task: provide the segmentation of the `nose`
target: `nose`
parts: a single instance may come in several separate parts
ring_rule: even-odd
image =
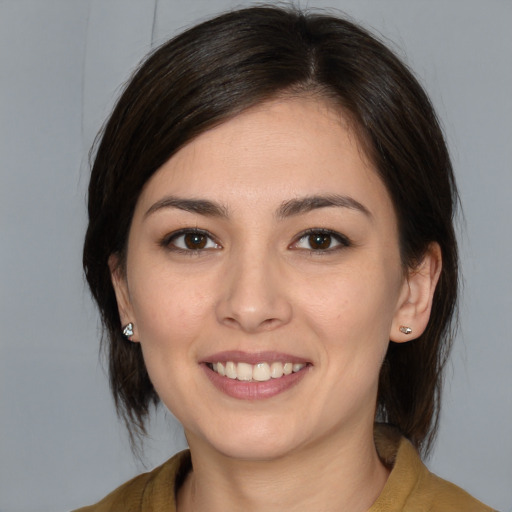
[[[288,323],[292,316],[292,306],[286,291],[286,280],[278,261],[269,254],[262,254],[257,257],[252,254],[238,254],[229,262],[220,287],[221,291],[216,310],[218,321],[227,326],[239,329],[248,333],[254,333],[272,330]]]

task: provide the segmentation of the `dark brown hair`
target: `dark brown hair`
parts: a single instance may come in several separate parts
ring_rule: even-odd
[[[158,404],[158,398],[147,373],[139,345],[124,340],[108,265],[109,255],[116,254],[123,257],[134,208],[144,184],[178,149],[198,135],[254,105],[278,95],[312,93],[336,102],[353,124],[364,149],[387,188],[397,213],[402,264],[411,269],[421,260],[431,242],[436,241],[441,247],[443,263],[429,324],[421,337],[408,343],[390,344],[380,375],[377,418],[397,426],[417,447],[427,451],[434,437],[438,421],[443,368],[453,335],[458,282],[458,256],[453,224],[457,195],[449,156],[439,124],[428,97],[406,66],[384,45],[359,26],[336,16],[272,7],[254,7],[226,13],[190,29],[160,47],[148,57],[129,82],[103,130],[93,164],[88,197],[89,224],[85,240],[83,263],[88,283],[101,312],[108,349],[110,381],[117,409],[133,435],[143,433],[151,404]]]

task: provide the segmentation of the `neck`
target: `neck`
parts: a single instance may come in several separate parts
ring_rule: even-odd
[[[380,493],[387,479],[388,471],[379,460],[373,440],[373,428],[365,432],[353,432],[350,441],[330,438],[287,455],[270,460],[256,461],[237,460],[215,452],[193,436],[189,439],[192,454],[193,470],[178,493],[178,512],[224,512],[228,510],[244,510],[250,512],[275,512],[279,511],[300,512],[315,510],[330,512],[345,510],[363,512],[369,509]]]

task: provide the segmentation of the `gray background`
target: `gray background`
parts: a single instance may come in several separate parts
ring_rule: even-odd
[[[132,457],[123,428],[116,420],[98,352],[98,321],[81,274],[81,245],[84,230],[88,148],[126,78],[144,53],[180,29],[221,10],[245,3],[225,0],[0,0],[0,512],[63,511],[95,501],[145,467]],[[301,6],[334,6],[385,36],[418,74],[431,96],[441,118],[450,145],[465,210],[465,222],[460,228],[465,288],[461,307],[462,325],[448,373],[440,435],[429,467],[439,474],[470,490],[474,495],[503,511],[512,511],[512,268],[512,202],[512,2],[505,0],[334,0],[301,2]],[[182,433],[167,413],[156,417],[144,461],[148,469],[184,445]]]

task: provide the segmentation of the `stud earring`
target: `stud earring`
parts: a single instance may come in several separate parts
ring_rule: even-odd
[[[412,333],[412,329],[410,327],[401,325],[403,326],[401,326],[399,327],[399,331],[407,335]]]
[[[122,332],[125,337],[129,339],[134,333],[134,324],[131,322],[124,326]]]

